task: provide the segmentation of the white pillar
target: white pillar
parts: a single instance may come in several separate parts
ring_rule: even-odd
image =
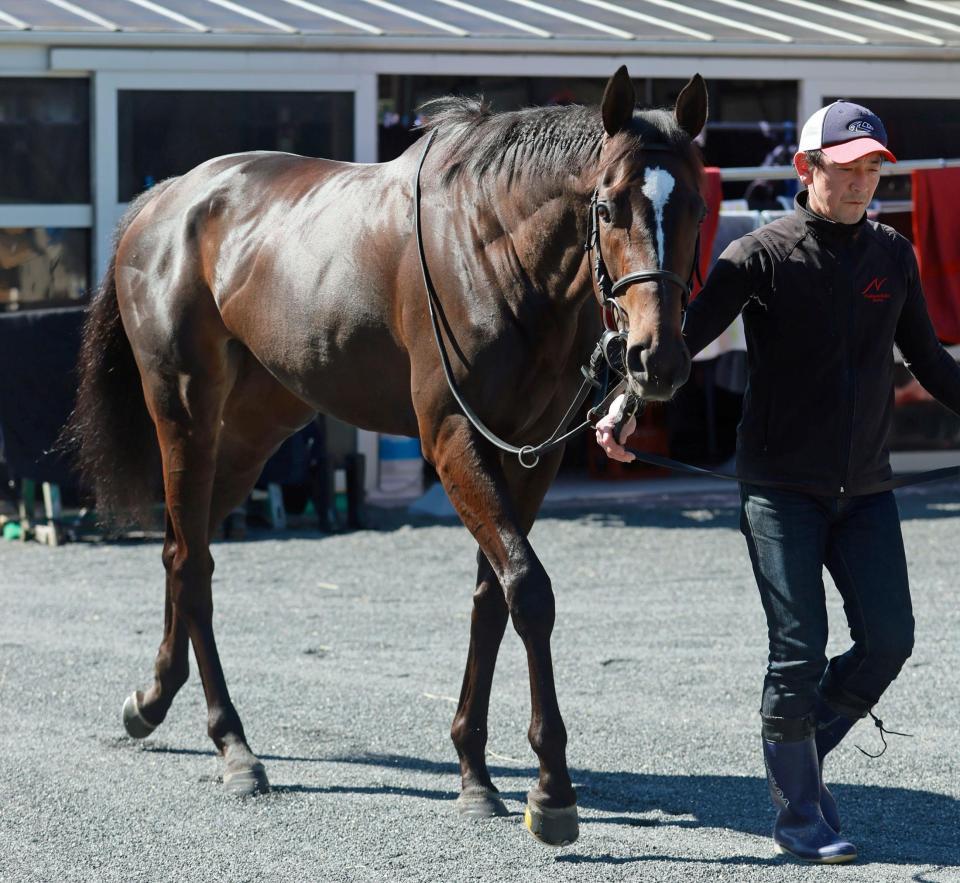
[[[96,286],[106,271],[111,254],[113,232],[117,221],[118,187],[118,143],[117,90],[115,76],[94,71],[92,76],[93,114],[91,129],[91,181],[93,200],[93,223],[92,238],[94,279],[90,281]]]

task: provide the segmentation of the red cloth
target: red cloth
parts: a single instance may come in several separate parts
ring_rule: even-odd
[[[720,209],[722,201],[722,180],[720,168],[709,167],[704,169],[704,173],[701,185],[701,192],[707,204],[707,213],[701,226],[700,259],[700,275],[705,281],[709,271],[713,246],[719,224]],[[699,293],[701,287],[694,279],[692,297]]]
[[[957,211],[960,204],[960,168],[918,170],[912,173],[913,220],[913,238],[920,268],[920,276],[929,312],[938,337],[943,342],[951,344],[960,342],[960,228],[957,221]]]

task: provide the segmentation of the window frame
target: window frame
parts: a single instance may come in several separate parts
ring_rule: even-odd
[[[91,93],[95,111],[91,121],[91,134],[94,144],[92,177],[94,232],[92,247],[95,279],[102,278],[111,255],[113,230],[128,205],[119,199],[119,119],[118,95],[120,91],[219,91],[278,92],[345,92],[353,94],[354,161],[374,161],[376,157],[376,133],[371,137],[370,121],[376,117],[376,76],[343,74],[279,73],[275,72],[243,73],[228,71],[187,73],[160,71],[110,71],[93,73]]]
[[[94,244],[93,228],[94,224],[93,201],[83,203],[46,203],[36,202],[14,203],[0,203],[0,229],[15,228],[47,228],[84,229],[90,231],[90,252],[88,266],[88,285],[91,290],[97,284],[93,274],[92,259]],[[89,76],[74,74],[68,75],[58,74],[52,76],[41,71],[28,70],[3,70],[0,75],[4,79],[49,79],[90,80]],[[91,81],[88,93],[88,125],[91,141],[90,146],[92,163],[94,116],[93,111],[93,90]],[[95,183],[91,174],[89,189],[92,199],[95,192]],[[41,308],[34,305],[31,309]]]

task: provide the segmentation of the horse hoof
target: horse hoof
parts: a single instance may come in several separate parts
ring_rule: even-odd
[[[264,765],[244,745],[230,745],[223,756],[225,764],[223,775],[223,785],[228,794],[238,797],[251,797],[270,792],[270,787]]]
[[[122,719],[124,727],[129,736],[136,739],[142,739],[147,737],[156,729],[156,725],[150,723],[144,719],[140,712],[138,697],[136,691],[123,702]]]
[[[508,816],[508,810],[496,791],[478,785],[474,785],[463,789],[456,801],[457,809],[461,816],[472,819]]]
[[[550,846],[563,846],[571,844],[577,840],[579,833],[578,814],[576,805],[558,808],[553,808],[541,805],[528,795],[528,801],[525,811],[524,821],[527,828],[536,839]]]

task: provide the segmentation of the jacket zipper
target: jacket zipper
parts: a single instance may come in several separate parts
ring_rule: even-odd
[[[857,299],[854,292],[854,275],[851,271],[848,277],[844,272],[845,293],[849,300],[846,345],[848,401],[848,416],[846,436],[846,453],[839,491],[841,496],[845,495],[848,486],[854,429],[857,387],[854,355],[856,350],[855,342]]]

